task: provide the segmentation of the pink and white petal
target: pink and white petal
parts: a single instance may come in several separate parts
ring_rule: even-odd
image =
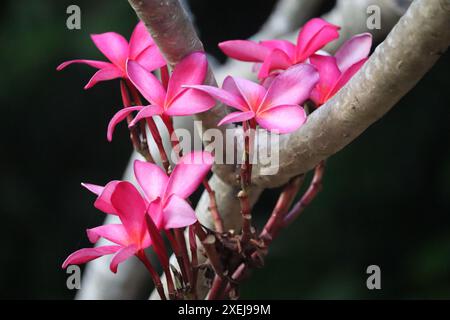
[[[162,196],[168,181],[168,177],[164,171],[158,166],[154,164],[142,161],[136,160],[134,162],[134,174],[148,201],[151,202],[157,198]]]
[[[243,122],[251,119],[255,117],[255,112],[251,111],[247,111],[243,112],[237,111],[239,112],[233,112],[224,117],[218,124],[218,126],[220,126],[226,124],[238,122]]]
[[[368,59],[369,58],[366,58],[356,63],[347,69],[341,76],[335,84],[335,85],[330,92],[326,99],[328,100],[329,99],[337,93],[361,68]]]
[[[319,80],[319,74],[314,66],[307,64],[299,64],[293,66],[275,78],[268,89],[266,96],[261,105],[260,112],[282,105],[296,105],[301,104],[308,99],[312,90]]]
[[[124,71],[125,63],[128,56],[128,43],[126,39],[118,33],[112,32],[107,32],[100,34],[95,34],[91,35],[91,39],[97,47],[111,62]]]
[[[169,178],[169,180],[165,191],[163,200],[174,194],[185,199],[191,195],[198,187],[211,169],[214,159],[209,152],[196,151],[184,155],[178,162]]]
[[[289,133],[294,131],[298,129],[301,125],[305,123],[306,119],[306,114],[303,108],[297,105],[285,105],[281,106],[275,107],[267,111],[260,113],[256,115],[256,120],[259,125],[263,128],[280,134]]]
[[[261,41],[260,44],[273,50],[274,49],[278,49],[286,53],[288,57],[292,60],[296,59],[295,58],[296,46],[292,43],[290,41],[284,40],[267,40],[265,41]]]
[[[63,269],[70,265],[74,265],[83,264],[98,258],[102,256],[111,254],[116,252],[122,248],[121,246],[111,245],[113,246],[103,246],[92,248],[84,248],[76,251],[69,255],[63,263],[62,266]]]
[[[253,41],[247,40],[232,40],[219,43],[219,48],[228,56],[234,59],[242,61],[251,62],[262,62],[267,56],[271,51],[271,49],[264,46]]]
[[[126,247],[122,248],[116,253],[111,261],[110,266],[110,270],[114,273],[118,272],[117,271],[118,265],[136,254],[138,250],[138,246],[134,244],[133,244]]]
[[[152,105],[150,105],[142,108],[133,119],[129,124],[129,127],[132,127],[136,125],[140,120],[153,117],[155,115],[159,115],[163,113],[164,111],[161,107]]]
[[[57,72],[65,68],[69,65],[74,64],[85,64],[98,69],[112,68],[115,66],[111,63],[102,61],[93,60],[79,59],[75,59],[77,60],[72,60],[61,63],[57,68]]]
[[[166,65],[166,61],[165,60],[161,54],[159,49],[156,45],[152,45],[152,46],[147,47],[137,58],[132,60],[137,61],[143,68],[150,72],[151,71],[158,69]]]
[[[81,185],[85,188],[98,196],[103,192],[104,188],[104,186],[97,185],[88,183],[81,183]]]
[[[98,196],[94,203],[94,207],[103,212],[109,214],[117,215],[117,211],[116,210],[113,206],[111,202],[111,196],[115,189],[115,188],[120,181],[116,180],[114,180],[105,185],[105,186],[102,191]]]
[[[244,110],[248,110],[247,106],[245,102],[241,97],[234,94],[223,89],[211,86],[203,85],[192,85],[183,87],[190,88],[204,92],[208,94],[214,98],[214,99],[218,100],[227,105],[235,108],[242,111]]]
[[[263,99],[266,93],[266,89],[262,86],[252,81],[245,79],[237,77],[230,77],[231,81],[233,81],[240,94],[245,100],[247,104],[249,109],[255,111]]]
[[[175,67],[173,72],[169,80],[165,104],[167,106],[171,104],[177,97],[181,93],[187,89],[181,86],[186,85],[202,85],[205,79],[206,74],[208,69],[208,64],[206,56],[204,52],[193,52],[187,56],[182,59]]]
[[[127,245],[128,241],[128,235],[123,225],[119,224],[108,224],[86,230],[88,238],[91,243],[96,243],[100,238],[104,238],[112,242],[122,246]]]
[[[128,57],[133,60],[134,60],[145,50],[150,46],[154,45],[154,42],[150,34],[142,21],[139,21],[135,27],[130,38],[129,45]]]
[[[166,109],[165,114],[169,116],[186,116],[200,113],[208,110],[215,106],[216,102],[210,95],[204,92],[198,90],[192,89],[187,89],[177,96]]]
[[[121,181],[117,185],[111,197],[112,206],[117,210],[119,217],[127,232],[131,240],[137,243],[141,241],[145,228],[144,217],[146,213],[147,206],[142,196],[132,183],[125,181]]]
[[[351,38],[344,43],[335,54],[337,64],[341,72],[345,72],[349,68],[356,63],[368,57],[371,49],[372,43],[372,35],[369,33],[364,33],[362,34],[356,35]]]
[[[180,197],[174,194],[167,201],[163,209],[164,223],[164,229],[182,228],[194,224],[197,220],[195,212],[187,201]]]
[[[286,53],[278,49],[274,49],[270,54],[264,61],[258,74],[258,79],[263,79],[267,77],[272,71],[279,70],[284,70],[290,67],[293,63],[292,61]]]
[[[133,106],[135,107],[130,107],[124,108],[119,111],[113,116],[108,125],[107,134],[107,140],[112,142],[112,138],[116,125],[125,119],[130,114],[135,111],[138,111],[146,107],[142,106]]]
[[[166,92],[164,88],[158,79],[141,65],[137,62],[132,60],[128,60],[126,69],[128,77],[133,84],[145,98],[149,103],[156,105],[163,106],[166,94]]]
[[[322,102],[320,97],[326,97],[340,77],[341,73],[337,65],[335,57],[331,56],[312,55],[310,59],[310,63],[318,69],[319,75],[319,82],[311,93],[311,97],[316,104]]]
[[[101,69],[96,72],[85,86],[84,89],[88,89],[92,87],[99,82],[104,81],[106,81],[114,79],[121,78],[125,76],[123,72],[119,69],[114,66],[110,68]]]
[[[320,18],[315,18],[308,21],[303,27],[299,33],[297,40],[297,48],[296,57],[297,62],[302,62],[317,51],[321,49],[328,43],[338,38],[339,36],[338,30],[341,28],[337,26],[332,24]]]

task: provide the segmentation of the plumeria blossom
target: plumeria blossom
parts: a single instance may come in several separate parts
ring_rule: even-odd
[[[211,154],[207,152],[192,152],[182,157],[169,177],[166,174],[160,167],[150,163],[137,160],[134,163],[134,171],[139,184],[144,192],[146,198],[150,203],[149,214],[159,230],[185,227],[191,225],[197,221],[195,213],[191,206],[186,200],[198,187],[212,167],[213,162],[213,158]]]
[[[167,91],[158,79],[137,62],[129,60],[127,64],[127,72],[130,80],[133,84],[150,104],[146,106],[135,106],[125,108],[116,113],[109,123],[107,137],[111,142],[115,126],[122,121],[132,112],[138,111],[137,115],[129,125],[132,126],[142,119],[151,117],[155,115],[176,116],[184,116],[191,115],[209,110],[215,105],[215,101],[210,96],[199,91],[186,88],[182,85],[198,85],[203,84],[208,70],[208,64],[205,53],[201,52],[195,52],[182,59],[176,66],[168,82]]]
[[[151,240],[146,226],[145,217],[147,210],[147,203],[133,184],[125,181],[120,181],[115,185],[113,190],[108,199],[109,204],[114,208],[114,212],[120,217],[121,224],[113,224],[103,225],[86,231],[89,239],[92,243],[96,243],[100,238],[104,238],[115,244],[90,248],[83,248],[71,254],[64,262],[62,266],[64,268],[71,264],[80,264],[85,263],[105,255],[114,254],[110,264],[110,268],[112,272],[116,273],[119,264],[129,258],[151,245]]]
[[[219,43],[219,46],[225,54],[234,59],[250,62],[262,63],[259,71],[258,78],[263,79],[267,77],[270,73],[276,70],[285,70],[291,66],[296,64],[305,62],[312,55],[329,43],[339,37],[338,31],[339,27],[319,18],[314,18],[307,22],[300,31],[297,38],[297,43],[294,44],[286,40],[272,40],[262,41],[258,43],[250,40],[232,40]]]
[[[165,65],[166,63],[159,50],[143,23],[139,22],[136,26],[132,34],[129,42],[121,35],[114,32],[108,32],[100,34],[94,34],[90,36],[96,46],[105,56],[110,62],[80,59],[67,61],[57,67],[58,72],[71,64],[76,63],[86,64],[98,70],[84,88],[86,89],[90,88],[99,82],[119,78],[127,78],[126,71],[126,63],[128,60],[137,61],[146,71],[152,71]]]
[[[229,114],[220,121],[219,125],[235,122],[241,122],[253,119],[262,127],[268,130],[280,133],[287,133],[297,130],[306,120],[306,114],[304,110],[300,105],[309,98],[311,91],[319,80],[319,75],[315,68],[308,64],[299,64],[290,68],[277,77],[272,81],[267,89],[261,85],[245,79],[230,76],[225,79],[223,84],[222,89],[215,87],[202,85],[188,86],[209,94],[216,99],[238,110]]]
[[[136,160],[134,164],[134,172],[143,194],[132,184],[126,181],[112,181],[103,187],[91,184],[82,184],[89,190],[97,195],[95,207],[109,214],[118,215],[122,224],[108,224],[87,230],[88,239],[95,244],[100,238],[104,238],[115,244],[91,248],[81,249],[71,254],[63,263],[63,269],[72,264],[80,264],[88,262],[104,255],[115,254],[110,265],[111,271],[116,272],[119,264],[132,256],[137,254],[152,244],[145,219],[146,213],[150,216],[159,230],[185,227],[195,223],[197,219],[194,211],[186,200],[198,187],[211,168],[213,161],[212,155],[207,152],[193,152],[182,157],[169,178],[161,168],[154,164]]]
[[[339,91],[363,65],[368,58],[372,43],[372,36],[368,33],[353,36],[353,37],[345,42],[336,53],[335,56],[327,56],[315,54],[310,59],[310,63],[316,67],[320,75],[320,79],[317,85],[313,90],[311,94],[311,100],[318,106],[322,105]]]

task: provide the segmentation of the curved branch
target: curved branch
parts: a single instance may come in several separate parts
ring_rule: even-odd
[[[261,187],[276,187],[284,184],[293,177],[311,170],[321,161],[333,155],[354,140],[366,129],[391,109],[430,69],[448,47],[450,42],[450,0],[415,0],[406,13],[399,21],[383,43],[379,46],[363,67],[339,93],[316,111],[312,113],[305,125],[293,134],[280,136],[280,160],[279,171],[276,177],[258,174],[264,167],[254,167],[255,176],[251,178],[253,183]],[[233,183],[233,175],[220,177],[229,183]]]

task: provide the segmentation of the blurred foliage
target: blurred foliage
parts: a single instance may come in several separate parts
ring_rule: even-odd
[[[125,128],[121,127],[112,145],[106,142],[106,124],[120,102],[117,81],[103,83],[88,91],[81,89],[94,71],[87,66],[74,66],[58,73],[54,70],[60,62],[74,58],[102,58],[89,38],[89,34],[113,30],[128,36],[137,20],[127,1],[65,1],[38,0],[34,1],[3,1],[0,6],[3,69],[0,81],[0,106],[3,119],[0,129],[1,147],[0,211],[2,222],[0,237],[0,298],[72,298],[74,293],[65,288],[66,273],[59,268],[67,254],[88,244],[83,229],[100,224],[105,217],[91,206],[93,197],[79,187],[81,181],[104,183],[112,179],[120,178],[131,152]],[[448,52],[426,77],[385,117],[374,125],[353,143],[328,161],[323,190],[301,218],[274,242],[264,269],[257,270],[243,287],[242,297],[251,298],[450,298],[450,145],[448,125],[450,121],[448,81],[450,58]],[[237,1],[215,2],[213,7],[209,1],[192,0],[192,10],[207,50],[223,60],[215,44],[226,39],[244,38],[254,33],[270,12],[274,1]],[[80,5],[82,12],[82,30],[72,32],[66,28],[66,7],[71,4]],[[382,272],[382,291],[366,290],[366,267],[371,264],[380,265]],[[260,223],[268,215],[267,208],[276,201],[277,190],[268,190],[255,210]]]

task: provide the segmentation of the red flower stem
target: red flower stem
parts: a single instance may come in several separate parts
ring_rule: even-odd
[[[208,300],[218,300],[223,299],[224,294],[228,283],[222,276],[222,278],[217,275],[214,278],[213,283],[208,295]]]
[[[194,299],[197,299],[197,291],[198,269],[198,264],[197,245],[195,233],[195,227],[196,226],[192,225],[190,226],[189,227],[189,242],[191,254],[192,267],[193,271],[191,289],[192,294]]]
[[[130,139],[132,143],[134,149],[139,153],[149,162],[154,162],[154,161],[149,150],[146,135],[145,128],[141,130],[142,139],[140,139],[139,132],[138,128],[134,126],[134,127],[130,128]],[[132,104],[130,100],[129,93],[129,87],[125,81],[121,79],[120,85],[123,107],[130,107]],[[129,124],[132,120],[131,114],[127,116],[127,123]]]
[[[253,141],[250,136],[253,135],[256,126],[254,122],[250,124],[246,121],[243,122],[244,138],[244,143],[243,162],[241,166],[240,175],[241,190],[238,194],[238,199],[239,197],[241,207],[242,223],[242,244],[245,245],[252,236],[252,225],[251,221],[252,219],[250,206],[249,199],[249,187],[251,183],[251,175],[252,167],[250,163],[250,146]]]
[[[292,179],[284,188],[279,197],[275,207],[270,217],[264,227],[259,237],[268,245],[277,234],[281,225],[282,225],[282,220],[288,211],[298,192],[304,180],[304,175],[302,175]]]
[[[169,79],[170,77],[168,68],[167,64],[160,68],[160,73],[161,81],[163,86],[167,91]]]
[[[177,294],[170,269],[169,259],[166,250],[164,242],[159,230],[154,223],[151,217],[147,214],[145,217],[145,219],[152,243],[153,248],[161,264],[166,275],[167,286],[170,299],[177,299]]]
[[[150,261],[143,250],[140,250],[136,255],[143,263],[149,272],[154,283],[156,289],[159,294],[161,299],[163,300],[167,300],[160,278],[158,274],[153,267]]]
[[[192,284],[192,266],[190,262],[188,254],[186,241],[183,230],[182,228],[178,228],[174,229],[175,238],[179,246],[181,256],[181,260],[182,266],[180,264],[180,269],[184,268],[186,274],[186,278],[184,274],[183,277],[189,284]]]
[[[171,230],[165,230],[165,233],[167,237],[178,262],[182,276],[185,281],[188,281],[188,273],[185,267],[183,256],[182,256],[179,244],[174,236],[170,231]]]
[[[322,187],[322,181],[325,169],[325,161],[321,161],[316,167],[312,181],[309,187],[305,193],[302,197],[293,207],[287,215],[283,219],[282,227],[285,227],[293,222],[304,210],[312,201],[315,198]]]

